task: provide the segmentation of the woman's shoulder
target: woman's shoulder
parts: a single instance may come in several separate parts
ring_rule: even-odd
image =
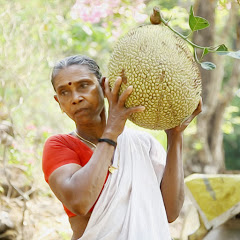
[[[49,137],[47,139],[45,142],[45,146],[51,145],[52,146],[61,144],[59,145],[67,145],[71,144],[70,145],[77,141],[76,137],[75,137],[70,133],[68,134],[56,134]]]
[[[68,139],[73,137],[71,134],[71,133],[67,134],[55,134],[48,137],[46,141],[51,141],[58,140],[59,141],[63,139]]]
[[[71,134],[63,133],[60,133],[52,135],[47,138],[46,142],[57,141],[61,141],[65,139],[69,139],[73,136]]]

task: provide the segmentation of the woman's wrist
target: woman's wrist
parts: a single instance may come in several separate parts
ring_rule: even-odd
[[[97,142],[105,142],[114,147],[115,149],[117,145],[117,142],[112,140],[113,139],[105,138],[101,138],[97,140],[99,141]]]
[[[183,139],[183,133],[181,132],[169,131],[167,134],[167,140],[168,146],[170,146],[174,144],[178,144],[182,145]]]
[[[105,129],[105,130],[102,135],[101,138],[104,139],[109,139],[115,142],[117,142],[117,139],[118,135],[113,131]]]
[[[183,132],[181,131],[176,131],[173,129],[169,130],[167,130],[165,131],[168,138],[182,138],[183,136]]]

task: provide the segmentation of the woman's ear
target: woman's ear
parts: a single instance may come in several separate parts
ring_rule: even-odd
[[[59,103],[59,101],[57,95],[54,95],[54,99]]]
[[[61,108],[57,95],[54,95],[55,102],[56,101],[57,101],[62,112],[63,114],[64,112],[65,111]]]

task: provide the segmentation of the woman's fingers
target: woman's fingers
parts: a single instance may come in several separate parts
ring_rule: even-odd
[[[109,101],[109,102],[113,102],[117,103],[119,98],[119,93],[122,82],[122,78],[120,77],[119,76],[116,80],[112,89],[110,89],[109,82],[108,78],[105,79],[105,84],[104,82],[105,90],[105,95]]]
[[[198,105],[196,109],[193,114],[196,116],[200,113],[202,112],[202,99],[201,97]]]
[[[110,88],[108,78],[105,78],[104,85],[104,92],[105,96],[109,99],[110,92]]]
[[[142,112],[146,109],[145,108],[144,106],[135,106],[137,107],[132,107],[127,109],[127,112],[128,116],[129,116],[134,113],[141,112]]]
[[[201,98],[197,107],[195,110],[187,120],[182,123],[179,127],[183,130],[187,127],[198,114],[201,113],[202,109],[202,98]]]
[[[119,97],[119,92],[122,82],[122,78],[120,77],[118,77],[115,82],[111,92],[112,96],[112,100],[115,102],[117,102]]]
[[[192,113],[190,117],[181,124],[179,126],[173,127],[175,128],[165,130],[166,133],[168,133],[172,131],[183,132],[188,126],[195,117],[200,113],[201,113],[202,109],[202,98],[201,98],[197,107],[193,113]]]
[[[112,90],[110,88],[108,79],[105,80],[105,94],[108,99],[109,100],[113,102],[117,103],[121,106],[124,106],[126,100],[132,92],[133,88],[132,86],[127,87],[127,88],[120,96],[119,93],[121,86],[122,82],[122,78],[120,77],[118,77],[115,82],[113,87]]]
[[[114,86],[113,86],[112,90],[110,89],[109,82],[107,78],[105,80],[105,96],[106,96],[108,100],[110,105],[117,111],[121,111],[124,110],[123,114],[128,116],[136,112],[141,112],[145,110],[145,107],[141,106],[134,107],[128,108],[125,107],[125,103],[127,99],[131,94],[133,90],[133,88],[132,86],[128,86],[124,91],[123,93],[119,95],[119,93],[121,86],[122,82],[122,78],[120,77],[118,77],[115,82]]]
[[[131,94],[133,90],[133,88],[134,87],[131,86],[127,87],[124,91],[119,97],[119,102],[120,106],[124,106],[127,99]]]
[[[187,122],[189,124],[198,114],[202,112],[202,98],[201,98],[197,107],[190,117],[186,120],[186,124]]]

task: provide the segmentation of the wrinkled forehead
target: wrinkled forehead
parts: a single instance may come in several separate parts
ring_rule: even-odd
[[[100,83],[99,82],[95,74],[89,69],[87,65],[73,65],[65,67],[63,69],[59,69],[59,70],[56,74],[53,79],[54,88],[56,89],[59,84],[61,85],[65,84],[66,85],[71,85],[73,82],[78,81],[82,79],[87,79],[96,82]]]

